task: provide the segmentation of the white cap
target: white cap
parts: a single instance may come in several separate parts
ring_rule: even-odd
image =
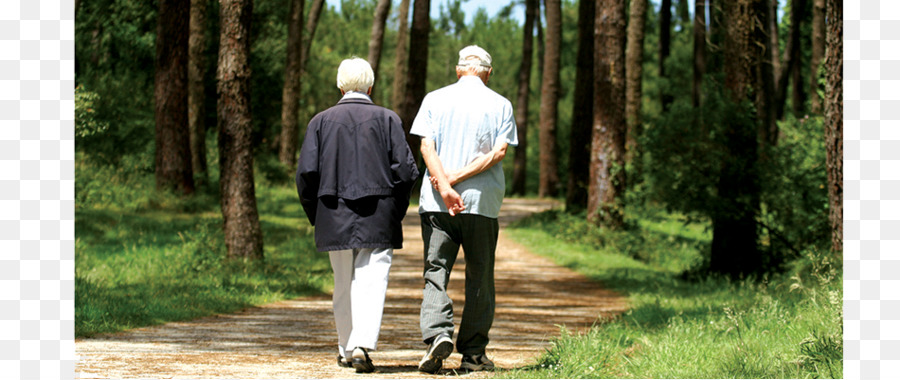
[[[477,65],[487,67],[491,67],[492,58],[490,54],[482,48],[476,45],[470,45],[459,51],[459,57],[458,66]]]

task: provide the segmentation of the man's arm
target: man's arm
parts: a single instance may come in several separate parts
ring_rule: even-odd
[[[439,193],[451,216],[455,216],[458,212],[463,211],[465,207],[460,196],[452,187],[436,152],[434,139],[429,138],[422,138],[420,149],[424,161],[432,178],[433,184],[435,188]]]
[[[449,184],[453,186],[487,170],[504,159],[507,150],[508,144],[504,142],[496,146],[487,154],[480,156],[464,167],[460,169],[446,173]]]

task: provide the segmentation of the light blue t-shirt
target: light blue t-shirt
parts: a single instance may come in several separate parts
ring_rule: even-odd
[[[490,152],[496,144],[505,143],[511,146],[518,145],[517,131],[511,102],[489,88],[476,76],[462,76],[458,82],[426,94],[409,133],[434,140],[437,154],[446,172],[463,168],[477,158]],[[466,209],[461,213],[476,214],[492,218],[498,217],[505,190],[505,181],[501,163],[497,163],[487,170],[455,185],[454,189],[460,194]],[[430,172],[426,170],[421,189],[419,212],[448,212],[439,194],[431,185]]]

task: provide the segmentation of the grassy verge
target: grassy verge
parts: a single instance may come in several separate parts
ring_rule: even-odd
[[[511,378],[833,378],[842,376],[842,294],[840,266],[830,254],[807,251],[805,257],[794,262],[788,273],[754,281],[735,282],[719,278],[684,280],[679,274],[699,263],[710,239],[702,224],[684,222],[676,215],[645,212],[634,224],[638,227],[626,232],[609,232],[590,227],[579,217],[553,211],[531,217],[506,230],[508,235],[533,250],[627,295],[632,308],[622,316],[600,323],[585,334],[572,334],[561,325],[561,336],[534,366],[498,373],[498,377]]]
[[[239,310],[243,307],[329,291],[331,287],[331,273],[327,255],[316,252],[310,227],[297,199],[296,191],[290,187],[257,184],[257,197],[265,243],[265,259],[259,262],[226,260],[218,201],[210,193],[188,198],[155,193],[152,175],[133,175],[111,169],[81,166],[76,169],[75,334],[79,337]]]

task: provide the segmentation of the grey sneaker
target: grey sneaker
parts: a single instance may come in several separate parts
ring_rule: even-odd
[[[460,369],[467,371],[492,371],[495,367],[493,362],[484,354],[480,354],[471,356],[467,355],[464,355],[461,362]]]
[[[358,347],[354,349],[351,360],[352,365],[355,369],[357,373],[369,373],[374,372],[375,368],[370,358],[369,357],[365,348]]]
[[[443,360],[449,357],[453,350],[453,343],[449,335],[450,334],[442,333],[436,337],[427,350],[425,355],[419,364],[418,371],[434,374],[438,372],[442,368]]]

